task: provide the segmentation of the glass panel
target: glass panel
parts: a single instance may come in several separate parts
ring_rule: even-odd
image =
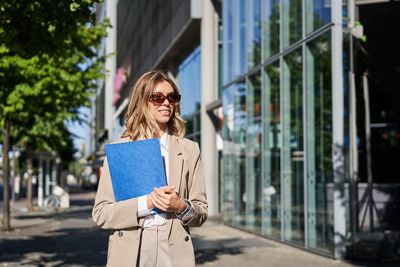
[[[246,72],[246,29],[245,10],[246,10],[245,6],[246,0],[234,0],[234,7],[233,13],[234,11],[233,30],[233,80]]]
[[[193,121],[193,116],[187,116],[189,117],[184,117],[182,118],[188,122],[185,125],[186,131],[186,135],[192,134],[194,131],[193,126],[194,128]]]
[[[283,124],[283,162],[284,202],[284,239],[304,245],[304,152],[303,129],[303,111],[302,68],[302,50],[299,48],[288,55],[284,57],[283,64],[283,116],[282,120]]]
[[[201,107],[201,52],[200,45],[199,47],[195,49],[191,56],[193,57],[192,61],[193,67],[193,71],[191,85],[192,85],[195,92],[195,111],[200,111]]]
[[[255,66],[261,63],[261,0],[251,0],[247,2],[248,18],[247,41],[247,50],[248,68],[249,70]]]
[[[261,156],[261,81],[261,76],[259,72],[249,77],[247,81],[248,90],[247,91],[247,165],[246,172],[247,176],[246,189],[246,227],[250,230],[261,234]]]
[[[223,222],[231,224],[234,222],[232,220],[234,200],[234,172],[233,174],[234,166],[233,142],[234,124],[234,105],[233,88],[228,86],[223,92],[222,102],[223,108],[223,121],[222,136],[224,141],[223,146],[223,164],[222,185],[223,185],[221,210],[223,215]]]
[[[201,51],[200,46],[194,51],[193,58],[193,64],[194,70],[193,71],[194,81],[192,81],[192,84],[195,89],[195,109],[196,111],[200,111],[201,107],[201,85],[202,87],[201,78]]]
[[[275,62],[264,69],[264,102],[263,106],[264,114],[264,150],[263,154],[264,168],[264,177],[263,194],[264,208],[263,217],[264,221],[263,234],[274,236],[280,239],[281,233],[281,203],[280,199],[281,195],[280,177],[281,141],[281,126],[280,103],[280,73],[279,62]]]
[[[235,202],[234,207],[234,225],[245,227],[245,204],[246,196],[245,192],[246,188],[245,186],[246,178],[246,112],[246,93],[245,84],[242,82],[235,85],[233,94],[234,100],[234,134],[233,138],[234,146],[234,194],[235,192],[234,198]]]
[[[196,132],[200,132],[201,130],[201,119],[200,112],[196,112],[194,116],[194,131]]]
[[[302,38],[302,1],[296,0],[282,0],[282,29],[283,45],[283,49],[289,46]]]
[[[195,110],[195,101],[194,103],[195,98],[194,93],[195,95],[195,90],[193,90],[193,83],[191,79],[193,78],[192,73],[193,75],[193,64],[190,64],[190,61],[186,60],[179,66],[178,80],[178,84],[180,92],[182,96],[180,105],[181,109],[181,114],[183,117],[187,117],[191,115]]]
[[[343,100],[344,106],[343,118],[344,128],[343,132],[344,134],[344,150],[343,148],[344,156],[344,181],[350,184],[345,193],[349,195],[349,199],[357,199],[354,196],[355,188],[354,183],[350,183],[351,165],[350,156],[351,145],[350,140],[350,108],[349,77],[348,73],[350,64],[350,50],[352,49],[350,45],[350,38],[353,38],[352,34],[344,32],[342,41],[343,49]],[[354,236],[356,230],[357,220],[356,220],[358,212],[356,208],[356,203],[352,201],[349,206],[349,220],[346,220],[346,227],[349,236]],[[349,246],[353,245],[353,240],[349,239]],[[343,5],[343,10],[346,10],[344,6]]]
[[[359,100],[357,116],[358,121],[359,155],[359,172],[360,182],[366,182],[368,177],[368,167],[372,169],[373,183],[399,183],[400,159],[400,51],[397,47],[399,43],[399,37],[398,30],[400,26],[399,16],[400,12],[400,4],[397,0],[384,3],[358,5],[358,17],[364,26],[364,33],[368,39],[357,51],[364,51],[356,54],[357,59],[355,63],[356,75],[357,100]],[[371,145],[371,166],[367,165],[365,118],[366,113],[363,89],[364,85],[362,73],[368,72],[367,77],[369,100]],[[390,208],[385,208],[381,214],[381,219],[385,229],[392,229],[394,221],[392,215],[395,211]],[[363,60],[366,54],[374,62]],[[395,34],[390,32],[395,29]]]
[[[321,27],[327,24],[331,21],[331,0],[306,0],[305,2],[306,16],[305,14],[306,24],[306,34],[308,34]]]
[[[381,183],[398,183],[399,172],[400,138],[400,122],[398,123],[389,124],[385,127],[371,128],[371,138],[372,174],[374,181]],[[388,212],[384,212],[384,220],[389,218],[385,216],[390,216]],[[399,97],[399,92],[397,91],[392,93],[394,98],[396,99],[396,93]],[[376,97],[371,104],[373,105],[380,100],[376,101]],[[396,112],[396,110],[392,110],[392,114]],[[396,101],[400,100],[398,97]],[[388,105],[388,102],[384,103]]]
[[[264,45],[264,61],[279,52],[280,37],[280,0],[263,0],[263,4],[264,16],[263,23]]]
[[[232,66],[233,66],[232,62],[233,56],[232,58],[233,46],[232,48],[233,42],[232,38],[233,34],[233,26],[232,28],[233,20],[232,12],[233,0],[224,0],[222,5],[223,13],[222,17],[223,23],[223,80],[223,84],[226,84],[232,81]]]
[[[223,47],[221,38],[222,24],[223,23],[219,22],[218,49],[218,99],[222,99],[222,95],[223,77]]]
[[[306,48],[306,84],[307,90],[306,94],[307,100],[307,171],[308,239],[309,247],[320,249],[332,253],[334,248],[333,237],[333,194],[332,187],[328,187],[333,181],[332,150],[333,143],[332,128],[332,99],[331,76],[331,49],[330,34],[326,34],[319,37],[308,44]]]
[[[180,105],[181,109],[181,116],[187,121],[186,128],[186,136],[196,131],[200,131],[200,127],[196,123],[200,121],[200,115],[194,119],[195,113],[200,110],[201,94],[201,51],[199,45],[182,63],[178,69],[178,83],[180,92],[182,96]]]

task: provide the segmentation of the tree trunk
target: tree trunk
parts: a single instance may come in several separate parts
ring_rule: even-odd
[[[9,122],[6,118],[4,128],[3,152],[3,229],[7,231],[11,231],[10,220],[10,203],[9,194],[10,196],[9,187],[9,159],[8,155],[9,149]]]
[[[32,175],[33,171],[32,169],[33,155],[31,143],[27,145],[28,151],[27,168],[28,173],[27,190],[27,208],[29,212],[32,212],[34,210],[33,207],[33,194]]]

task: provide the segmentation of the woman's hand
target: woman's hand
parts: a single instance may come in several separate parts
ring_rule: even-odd
[[[153,203],[153,201],[150,193],[149,195],[148,193],[147,198],[147,207],[150,211],[151,210],[155,207]]]
[[[155,207],[163,211],[181,213],[186,207],[186,202],[181,199],[174,190],[176,186],[163,186],[165,187],[155,188],[154,187],[154,191],[149,195],[148,200],[150,199]],[[149,208],[151,207],[148,204]]]

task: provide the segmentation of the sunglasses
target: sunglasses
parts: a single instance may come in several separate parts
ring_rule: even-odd
[[[160,93],[155,93],[157,94],[153,94],[150,98],[150,101],[154,103],[155,104],[160,104],[160,105],[164,103],[165,99],[168,99],[169,104],[174,104],[179,102],[181,98],[181,95],[177,94],[170,94],[166,96]]]

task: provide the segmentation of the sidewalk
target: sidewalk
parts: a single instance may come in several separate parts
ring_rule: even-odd
[[[104,266],[106,261],[107,249],[107,240],[108,232],[100,229],[92,222],[91,215],[91,210],[95,193],[81,190],[77,188],[73,188],[70,193],[70,209],[53,214],[49,214],[39,209],[32,213],[25,212],[25,199],[11,203],[11,226],[15,229],[10,233],[0,232],[0,267],[5,266],[44,266]]]
[[[340,261],[331,259],[308,252],[246,232],[208,220],[202,228],[192,229],[192,234],[196,250],[196,261],[199,266],[215,266],[222,267],[245,266],[278,266],[282,267],[289,266],[333,266],[340,267],[355,266]]]
[[[104,266],[106,261],[108,232],[100,229],[92,223],[91,212],[95,192],[84,191],[74,188],[71,193],[71,208],[65,211],[53,214],[48,214],[40,210],[30,213],[25,212],[25,200],[15,202],[11,204],[12,216],[11,225],[15,230],[8,233],[0,232],[0,266]],[[252,234],[223,225],[210,219],[201,228],[191,228],[195,249],[197,266],[216,266],[220,267],[251,266],[347,266],[383,266],[381,263],[374,263],[355,265],[324,257]],[[397,266],[389,264],[385,266]]]

